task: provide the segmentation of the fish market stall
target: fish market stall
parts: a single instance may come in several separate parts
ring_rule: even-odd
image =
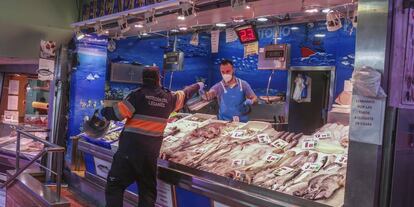
[[[226,195],[227,189],[237,189],[239,194],[259,194],[280,199],[278,195],[282,195],[293,204],[315,206],[319,205],[338,206],[343,204],[346,175],[349,127],[337,123],[327,124],[310,135],[274,130],[270,123],[253,121],[245,123],[228,122],[217,120],[212,115],[198,114],[179,114],[171,118],[166,131],[159,162],[160,174],[160,180],[179,186],[186,186],[190,181],[192,188],[222,188],[221,194]],[[110,144],[111,150],[101,150],[95,147],[91,148],[92,142],[87,140],[79,142],[79,149],[88,155],[90,153],[104,159],[109,165],[117,146],[116,142]],[[96,168],[98,176],[104,179],[109,167],[101,162]],[[229,201],[217,199],[224,203],[234,203],[240,205],[251,200]],[[260,206],[270,206],[277,204],[258,199]],[[115,130],[109,130],[103,139],[110,143],[109,136],[113,136]],[[195,182],[199,179],[205,182]],[[87,176],[94,177],[91,173]],[[316,205],[311,201],[317,201]]]
[[[163,144],[158,162],[159,196],[157,203],[163,206],[181,207],[188,206],[261,206],[342,206],[354,200],[345,189],[358,188],[356,168],[362,167],[354,155],[362,153],[366,148],[348,148],[355,140],[350,139],[350,125],[356,124],[352,101],[353,91],[351,79],[355,60],[356,23],[358,2],[337,0],[338,4],[327,4],[325,0],[316,8],[295,2],[277,1],[282,11],[272,11],[275,0],[250,1],[246,7],[235,7],[211,1],[197,1],[200,11],[199,15],[176,20],[175,14],[159,14],[159,24],[148,23],[144,26],[141,21],[127,18],[131,28],[123,30],[107,25],[110,38],[92,35],[75,43],[80,57],[77,70],[72,74],[75,78],[71,102],[70,137],[77,142],[72,147],[82,154],[81,160],[84,164],[85,179],[103,191],[114,153],[118,150],[119,138],[124,122],[112,122],[109,131],[100,138],[92,138],[83,133],[81,124],[100,106],[112,104],[123,99],[133,90],[141,86],[142,66],[147,65],[162,66],[162,85],[171,90],[179,90],[193,82],[204,81],[208,91],[214,84],[224,80],[219,69],[222,60],[231,60],[234,64],[235,76],[249,83],[259,100],[249,108],[247,123],[218,120],[218,100],[204,100],[201,93],[189,101],[179,113],[171,114],[164,133]],[[125,198],[133,203],[140,188],[131,184]],[[210,23],[202,27],[186,28],[198,17]],[[255,8],[254,18],[245,16],[240,20],[233,13],[249,13],[249,7]],[[160,6],[160,10],[170,7],[171,0]],[[298,11],[284,17],[279,16],[290,10]],[[222,20],[208,18],[218,14],[223,15]],[[251,39],[242,36],[243,32],[251,32]],[[84,21],[73,25],[82,29]],[[368,155],[361,155],[361,159],[368,159]],[[360,107],[368,107],[362,101]],[[348,157],[355,157],[352,161],[348,162]]]

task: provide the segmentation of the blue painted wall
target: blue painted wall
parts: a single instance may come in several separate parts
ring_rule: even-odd
[[[336,75],[335,98],[343,89],[343,82],[351,77],[353,68],[355,45],[355,35],[356,31],[351,32],[351,25],[344,22],[345,27],[335,32],[328,32],[324,22],[318,22],[309,24],[300,24],[281,26],[279,34],[278,43],[287,43],[291,45],[291,66],[336,66],[337,71]],[[270,71],[261,71],[257,70],[257,63],[258,59],[256,55],[243,58],[244,51],[243,46],[237,41],[230,43],[225,43],[225,31],[220,34],[219,54],[211,54],[210,34],[206,33],[200,34],[200,46],[196,47],[189,44],[191,35],[178,36],[178,49],[185,52],[184,72],[175,72],[173,80],[172,89],[178,89],[195,82],[198,77],[207,78],[207,82],[209,86],[221,80],[219,69],[219,64],[222,59],[230,59],[234,61],[237,76],[249,82],[256,93],[260,95],[265,93],[265,91]],[[154,64],[162,66],[162,56],[165,51],[172,50],[167,48],[167,38],[158,38],[140,39],[135,37],[117,41],[117,49],[108,55],[110,61],[126,60],[127,61],[136,61],[145,64]],[[277,71],[272,79],[271,88],[271,93],[282,92],[286,92],[287,84],[287,71]],[[259,46],[262,47],[273,42],[276,27],[258,28],[259,39]],[[169,86],[170,74],[166,73],[164,85]],[[326,37],[315,37],[316,34],[321,34]],[[173,38],[170,38],[170,45],[173,46]],[[114,87],[122,89],[122,84]]]
[[[336,83],[335,98],[343,89],[343,82],[351,77],[353,69],[354,54],[355,48],[355,29],[351,34],[349,24],[345,29],[343,28],[335,32],[328,32],[324,22],[316,22],[318,23],[289,25],[280,27],[278,43],[287,43],[291,45],[291,66],[336,66],[337,71],[336,74],[337,79]],[[214,72],[213,77],[215,82],[220,81],[219,64],[221,59],[231,59],[235,64],[237,76],[249,82],[257,94],[264,94],[267,86],[268,78],[271,72],[269,71],[257,70],[257,63],[258,59],[257,55],[247,57],[243,58],[244,49],[242,44],[238,41],[230,43],[225,43],[225,32],[221,32],[220,38],[219,53],[214,56]],[[277,71],[272,79],[271,88],[273,93],[280,92],[286,92],[287,84],[287,71]],[[258,28],[259,42],[259,47],[262,47],[273,42],[276,27]],[[316,34],[321,34],[326,37],[315,37]],[[310,54],[314,55],[308,56]]]
[[[106,75],[107,55],[107,38],[99,38],[95,36],[88,36],[79,41],[76,41],[76,51],[78,55],[78,66],[76,67],[76,71],[71,74],[70,86],[69,124],[68,122],[69,134],[68,132],[69,137],[77,135],[81,132],[82,124],[85,116],[91,116],[96,108],[101,107],[101,100],[104,100],[104,91]],[[67,146],[67,153],[66,157],[67,161],[72,160],[70,156],[72,147],[70,139],[68,139]]]
[[[185,52],[184,71],[180,72],[174,72],[172,87],[173,90],[180,89],[185,86],[196,82],[197,78],[203,78],[208,80],[209,75],[212,68],[212,61],[210,49],[210,36],[206,33],[201,33],[199,37],[199,46],[194,46],[189,44],[191,38],[191,34],[179,36],[177,40],[177,50]],[[174,37],[166,38],[167,37],[157,38],[152,38],[140,39],[136,37],[127,38],[127,39],[116,41],[117,46],[115,52],[108,52],[108,60],[114,62],[119,61],[134,62],[138,62],[145,65],[157,64],[162,70],[163,62],[163,56],[164,52],[171,51],[174,41]],[[168,87],[170,82],[170,73],[168,72],[164,74],[165,79],[164,82],[164,86]],[[115,88],[122,89],[122,84],[109,83],[111,88]],[[170,47],[166,47],[169,43]]]

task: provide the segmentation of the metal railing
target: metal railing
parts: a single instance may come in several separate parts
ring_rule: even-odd
[[[17,135],[16,142],[16,169],[15,173],[8,178],[0,187],[1,188],[7,187],[9,185],[21,174],[28,168],[32,165],[39,159],[48,153],[56,153],[57,159],[57,173],[39,163],[36,163],[42,168],[56,175],[56,188],[57,198],[60,202],[61,194],[61,188],[63,156],[64,156],[65,148],[49,142],[30,133],[35,132],[47,132],[50,130],[36,130],[38,129],[30,130],[25,130],[20,128],[16,128]],[[20,159],[21,155],[20,146],[21,136],[24,135],[25,137],[41,143],[45,146],[43,148],[40,152],[30,159],[28,163],[24,166],[20,167]]]

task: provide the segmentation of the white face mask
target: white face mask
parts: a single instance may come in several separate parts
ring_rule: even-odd
[[[233,76],[230,74],[222,74],[223,80],[227,83],[231,81]]]

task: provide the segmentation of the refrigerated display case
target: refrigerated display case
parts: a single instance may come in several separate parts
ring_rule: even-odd
[[[348,140],[349,127],[331,122],[309,135],[274,130],[270,124],[265,122],[256,122],[240,123],[220,121],[210,115],[200,114],[194,114],[170,123],[167,127],[159,161],[160,179],[173,185],[188,188],[188,185],[206,195],[216,197],[211,191],[219,190],[223,197],[215,199],[224,203],[248,206],[272,206],[281,202],[287,202],[293,204],[311,206],[339,206],[343,204],[346,175]],[[112,144],[110,149],[99,147],[89,139],[85,139],[79,142],[79,150],[90,157],[86,163],[87,175],[90,179],[105,179],[110,167],[113,155],[117,148],[116,144]],[[232,200],[232,193],[236,193],[236,198],[245,196],[245,200]],[[114,132],[109,131],[106,136]],[[262,198],[251,199],[257,196]]]

